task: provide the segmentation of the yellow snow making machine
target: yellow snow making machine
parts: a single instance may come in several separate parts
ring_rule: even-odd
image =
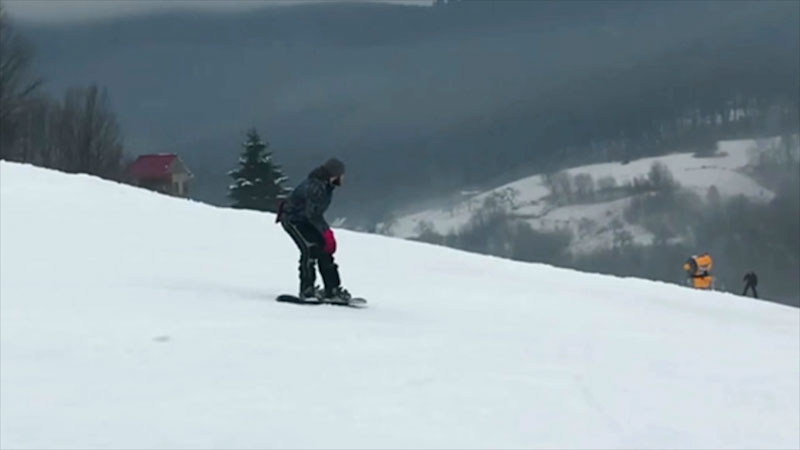
[[[689,258],[683,266],[688,278],[687,281],[689,285],[697,289],[704,289],[709,290],[714,288],[714,278],[711,272],[713,265],[713,260],[710,254],[703,253]]]

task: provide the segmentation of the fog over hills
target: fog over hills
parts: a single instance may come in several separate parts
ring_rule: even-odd
[[[456,188],[558,167],[566,162],[591,162],[603,158],[584,148],[589,141],[620,135],[620,125],[641,114],[643,108],[681,102],[680,94],[710,84],[723,96],[751,95],[791,102],[797,86],[798,5],[790,2],[458,2],[425,8],[388,4],[318,4],[240,12],[178,11],[126,16],[85,23],[19,23],[20,30],[37,48],[37,63],[50,91],[96,82],[107,87],[125,131],[128,153],[179,152],[196,175],[193,194],[199,199],[225,205],[226,171],[234,165],[245,129],[257,125],[294,182],[322,158],[335,154],[346,160],[350,170],[348,189],[342,192],[338,213],[355,217],[381,214],[387,209],[432,198]],[[673,93],[671,101],[647,98],[666,89]],[[636,134],[650,125],[632,124]]]

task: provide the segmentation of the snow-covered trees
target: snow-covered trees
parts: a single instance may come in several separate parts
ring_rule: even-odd
[[[262,141],[255,129],[250,129],[247,134],[247,139],[243,146],[243,151],[239,160],[239,167],[227,173],[235,180],[229,187],[228,197],[233,201],[232,207],[236,208],[275,212],[280,201],[288,194],[289,190],[283,186],[287,179],[283,174],[281,168],[272,162],[272,152],[267,150],[268,144]]]

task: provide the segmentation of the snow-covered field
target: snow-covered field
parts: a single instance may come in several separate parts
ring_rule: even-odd
[[[636,279],[625,279],[504,260],[396,239],[338,231],[341,267],[346,286],[371,300],[369,308],[358,310],[326,305],[309,307],[273,302],[275,295],[296,290],[296,249],[268,214],[211,207],[94,179],[1,162],[0,177],[0,448],[776,448],[800,447],[800,316],[797,309],[740,297]]]
[[[583,252],[611,246],[614,234],[609,224],[618,220],[631,235],[634,243],[647,245],[652,243],[653,235],[641,227],[626,223],[623,213],[631,198],[625,198],[611,201],[554,207],[549,204],[546,198],[550,193],[542,175],[534,175],[507,184],[478,195],[473,196],[447,208],[420,211],[397,219],[390,228],[389,234],[406,238],[418,236],[421,222],[429,223],[436,232],[443,234],[451,233],[467,223],[475,211],[480,208],[486,198],[496,193],[513,190],[517,193],[509,212],[524,218],[534,229],[550,231],[561,228],[570,229],[575,237],[572,247],[572,251]],[[587,174],[591,176],[594,182],[607,177],[613,178],[618,186],[631,182],[637,177],[645,177],[654,163],[659,162],[667,166],[682,187],[693,191],[704,198],[711,186],[715,186],[722,196],[743,195],[757,201],[770,201],[774,194],[754,181],[744,170],[751,162],[750,158],[756,150],[772,147],[778,140],[774,138],[761,140],[719,141],[717,155],[713,157],[697,158],[691,153],[679,153],[657,157],[645,158],[627,163],[606,163],[581,166],[564,171],[572,176]],[[581,221],[593,223],[592,231],[587,232],[581,228]]]

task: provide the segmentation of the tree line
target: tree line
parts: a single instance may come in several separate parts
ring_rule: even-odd
[[[0,6],[0,159],[27,163],[71,173],[86,173],[117,181],[130,182],[125,172],[127,164],[121,128],[111,107],[108,92],[95,84],[67,89],[62,98],[52,98],[44,93],[42,79],[33,71],[34,49],[14,28],[1,4]],[[228,172],[233,181],[228,190],[232,207],[275,212],[278,204],[289,192],[283,185],[287,180],[280,167],[273,162],[267,143],[263,142],[255,129],[250,129],[239,162],[239,167]]]
[[[72,173],[85,173],[116,180],[124,179],[124,143],[120,126],[112,109],[107,91],[95,84],[67,89],[61,98],[53,98],[44,92],[42,79],[33,71],[34,49],[14,28],[1,4],[0,7],[0,159],[28,163]]]

